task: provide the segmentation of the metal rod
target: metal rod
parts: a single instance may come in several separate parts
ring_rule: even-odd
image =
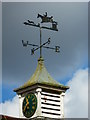
[[[39,47],[35,49],[34,50],[34,51],[38,50],[40,47]]]
[[[47,42],[42,44],[41,46],[43,46],[47,44],[48,42],[47,40]]]
[[[38,45],[32,44],[27,44],[29,45],[38,47]]]
[[[42,46],[44,47],[42,48],[53,49],[55,50],[55,48],[51,47]]]
[[[25,25],[35,26],[36,27],[41,27],[39,25],[27,23],[28,22],[24,22]]]
[[[58,29],[49,28],[44,26],[43,26],[40,28],[52,30],[54,31],[58,31]]]
[[[42,39],[41,36],[42,38],[41,33],[41,26],[40,28],[40,59],[42,56]]]
[[[40,25],[38,24],[33,24],[25,22],[24,23],[25,25],[34,26],[35,27],[39,27],[40,28]],[[44,26],[41,27],[41,28],[46,29],[53,30],[54,31],[58,31],[58,29],[49,28]]]
[[[35,51],[39,49],[40,47],[42,53],[42,47],[47,48],[54,49],[56,48],[47,47],[43,46],[45,45],[49,42],[48,41],[42,44],[41,42],[42,45],[38,46],[39,45],[33,45],[38,47],[37,48],[33,50]]]
[[[47,47],[43,45],[39,46],[37,47],[39,48],[34,49],[34,51],[38,50],[38,49],[43,47],[44,48],[51,49],[55,50],[55,48],[51,47]]]

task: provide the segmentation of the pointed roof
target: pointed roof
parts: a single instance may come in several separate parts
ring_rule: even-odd
[[[24,89],[33,85],[38,84],[48,85],[54,87],[64,88],[68,89],[70,87],[66,86],[65,86],[54,80],[50,75],[46,69],[44,65],[44,60],[42,57],[38,59],[38,64],[36,70],[32,76],[25,84],[18,88],[14,90],[15,92],[21,89]]]

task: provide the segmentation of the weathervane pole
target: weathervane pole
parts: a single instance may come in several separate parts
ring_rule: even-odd
[[[40,59],[42,56],[42,46],[41,48],[42,43],[42,39],[41,36],[42,38],[41,33],[41,26],[40,29]]]

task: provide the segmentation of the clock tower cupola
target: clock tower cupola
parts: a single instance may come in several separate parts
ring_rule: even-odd
[[[39,58],[38,61],[37,67],[35,72],[30,79],[25,84],[18,88],[14,90],[18,94],[20,103],[20,116],[21,118],[25,117],[28,118],[48,118],[64,118],[64,108],[63,101],[65,94],[66,90],[70,87],[66,86],[65,86],[59,83],[52,78],[48,72],[45,67],[43,58]]]
[[[60,52],[60,47],[58,46],[53,47],[47,46],[45,46],[51,43],[50,38],[48,38],[48,41],[44,43],[42,43],[42,36],[41,31],[42,29],[46,29],[56,31],[58,31],[57,26],[57,22],[53,20],[53,16],[49,17],[47,15],[47,11],[44,15],[38,14],[37,18],[39,18],[39,16],[42,20],[41,23],[36,24],[32,21],[28,20],[28,22],[24,22],[25,25],[33,26],[39,28],[40,32],[40,45],[32,44],[27,41],[27,42],[22,41],[23,46],[26,47],[29,45],[34,47],[36,48],[31,49],[31,55],[33,55],[34,54],[36,50],[40,49],[40,56],[38,60],[37,67],[34,73],[28,81],[18,88],[13,91],[18,94],[19,98],[20,106],[19,108],[20,118],[28,119],[32,120],[53,119],[60,119],[64,118],[64,103],[63,105],[65,93],[68,88],[69,90],[69,87],[61,84],[52,78],[50,74],[48,72],[44,64],[44,60],[42,56],[42,48],[51,49],[56,51],[54,52]],[[41,24],[49,22],[52,26],[50,27],[44,26]]]

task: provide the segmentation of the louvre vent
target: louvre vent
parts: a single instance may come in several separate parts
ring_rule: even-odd
[[[42,115],[47,117],[56,118],[60,118],[61,114],[60,105],[60,95],[56,94],[49,93],[45,92],[42,92],[41,95],[41,107]]]

